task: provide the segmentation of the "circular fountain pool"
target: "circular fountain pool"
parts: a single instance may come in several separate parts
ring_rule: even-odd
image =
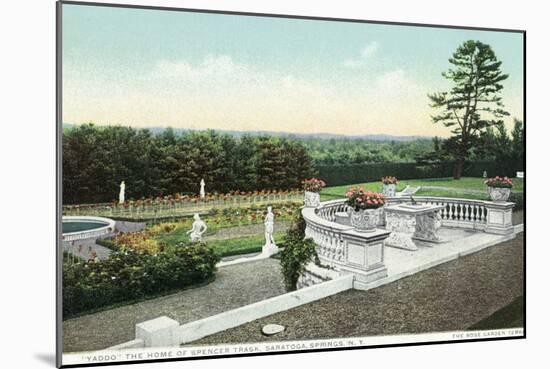
[[[64,241],[69,241],[90,238],[96,238],[113,232],[115,228],[115,221],[107,218],[88,216],[62,216],[62,232]]]

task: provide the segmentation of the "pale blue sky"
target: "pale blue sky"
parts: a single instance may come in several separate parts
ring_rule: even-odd
[[[99,124],[118,124],[138,126],[168,126],[188,128],[213,128],[348,133],[433,134],[446,135],[449,130],[430,124],[430,114],[436,113],[428,105],[427,93],[448,87],[440,73],[449,67],[448,59],[459,44],[468,39],[476,39],[491,45],[502,62],[502,70],[511,76],[504,84],[504,104],[513,117],[523,117],[523,42],[521,33],[496,32],[259,17],[71,5],[63,5],[63,118],[65,122],[78,123],[93,121]]]

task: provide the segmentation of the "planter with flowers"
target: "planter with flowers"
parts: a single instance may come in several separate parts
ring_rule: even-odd
[[[394,197],[396,192],[396,186],[398,182],[397,178],[393,176],[385,176],[381,178],[381,180],[383,184],[382,188],[382,192],[385,197]]]
[[[325,187],[326,183],[322,180],[316,178],[307,179],[301,182],[304,190],[304,202],[306,207],[318,207],[320,204],[320,193],[321,189]]]
[[[487,179],[485,182],[488,188],[488,192],[490,197],[492,201],[503,202],[507,201],[510,195],[513,184],[512,179],[507,177],[503,177],[495,176],[497,177]]]
[[[362,188],[351,187],[346,194],[347,200],[347,205],[351,208],[350,219],[351,225],[359,232],[370,232],[375,230],[380,218],[380,209],[385,203],[385,198],[383,194],[370,191],[366,191]]]

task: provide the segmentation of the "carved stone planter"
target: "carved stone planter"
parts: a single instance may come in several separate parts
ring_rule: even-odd
[[[350,220],[351,224],[357,232],[371,232],[375,230],[377,225],[379,221],[379,209],[364,209],[366,210],[352,211],[350,215]]]
[[[492,201],[503,202],[507,201],[509,197],[511,192],[511,188],[506,188],[494,187],[488,186],[488,192],[490,197]]]
[[[318,207],[320,204],[320,193],[318,192],[305,191],[304,198],[304,202],[306,207]]]
[[[385,197],[394,197],[396,192],[396,184],[383,184],[382,188],[382,192]]]

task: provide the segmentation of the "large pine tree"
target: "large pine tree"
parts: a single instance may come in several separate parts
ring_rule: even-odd
[[[479,41],[469,40],[460,45],[449,60],[452,65],[451,69],[443,73],[443,76],[454,84],[449,91],[436,93],[428,95],[433,107],[442,110],[439,114],[431,117],[434,123],[440,123],[452,129],[453,155],[456,162],[453,175],[455,179],[460,179],[466,161],[474,143],[478,141],[480,134],[489,127],[502,125],[504,116],[510,115],[503,108],[502,98],[500,94],[503,88],[501,82],[508,78],[508,74],[503,74],[501,70],[501,63],[490,46]]]

